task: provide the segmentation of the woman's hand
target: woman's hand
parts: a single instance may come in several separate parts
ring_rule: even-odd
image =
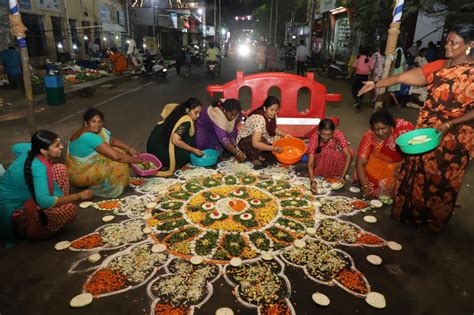
[[[375,197],[375,194],[371,186],[367,184],[362,187],[363,196],[366,198],[371,198]]]
[[[437,128],[437,131],[441,133],[442,137],[444,137],[452,128],[452,124],[449,122],[443,124]]]
[[[131,147],[128,149],[128,153],[133,156],[136,156],[140,154],[137,150]]]
[[[313,194],[317,194],[318,193],[317,186],[317,182],[315,181],[311,181],[310,184],[310,190]]]
[[[200,157],[204,155],[204,153],[200,150],[196,148],[193,148],[193,150],[191,152],[195,154],[196,156]]]
[[[373,81],[366,81],[365,80],[364,85],[359,91],[357,95],[358,96],[360,96],[374,89],[375,89],[375,82]]]
[[[272,150],[273,152],[277,153],[281,153],[283,152],[283,148],[282,147],[274,146]]]
[[[87,189],[78,193],[79,196],[81,201],[84,200],[89,200],[93,198],[94,196],[93,191],[89,189]]]
[[[238,151],[236,155],[235,156],[238,161],[238,162],[242,163],[245,162],[246,158],[245,152],[244,154],[242,151]]]

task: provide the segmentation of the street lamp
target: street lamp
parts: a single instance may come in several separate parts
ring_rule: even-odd
[[[221,33],[222,35],[226,35],[226,31],[223,27],[221,30]]]
[[[198,8],[197,13],[197,14],[201,16],[201,14],[202,16],[204,12],[202,8]]]
[[[85,35],[84,38],[85,42],[86,41],[88,40],[88,36]]]

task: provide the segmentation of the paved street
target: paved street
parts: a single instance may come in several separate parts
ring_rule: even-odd
[[[383,293],[387,300],[387,309],[376,310],[367,305],[363,299],[359,299],[336,287],[329,287],[304,280],[304,273],[299,269],[287,268],[286,274],[292,281],[291,300],[297,314],[468,314],[474,314],[474,257],[473,252],[474,230],[474,218],[472,211],[474,179],[473,163],[468,169],[458,201],[461,206],[457,208],[444,234],[434,236],[418,233],[414,228],[401,225],[390,218],[390,208],[384,207],[375,213],[379,223],[370,225],[362,220],[362,215],[353,216],[350,220],[387,240],[395,240],[404,246],[402,251],[398,252],[383,248],[344,248],[354,259],[358,269],[365,274],[373,290]],[[84,309],[74,310],[68,307],[70,299],[80,291],[87,273],[67,273],[73,263],[87,257],[87,253],[66,251],[57,253],[52,247],[60,240],[71,240],[88,233],[103,224],[100,219],[104,215],[95,209],[80,209],[77,219],[54,239],[36,243],[22,242],[10,249],[0,248],[0,315],[16,314],[148,314],[150,303],[145,286],[116,295],[99,299]],[[193,69],[193,73],[188,79],[172,73],[166,81],[133,80],[110,89],[99,89],[94,97],[70,99],[64,106],[36,106],[38,128],[52,129],[65,139],[82,123],[82,112],[91,106],[96,107],[105,113],[105,126],[118,138],[139,149],[144,150],[147,138],[155,123],[159,120],[162,107],[167,103],[183,101],[190,97],[196,97],[206,103],[211,101],[206,92],[206,86],[213,83],[221,84],[233,79],[237,68],[247,72],[255,71],[254,65],[248,61],[225,60],[222,75],[214,79],[207,78],[203,69]],[[343,93],[343,102],[328,104],[326,116],[339,116],[341,120],[340,128],[351,142],[352,147],[356,149],[363,134],[369,125],[368,120],[373,110],[366,105],[359,111],[353,110],[349,82],[316,78],[331,92]],[[25,119],[12,115],[0,120],[0,161],[10,163],[14,157],[9,151],[12,144],[29,139]],[[239,311],[239,314],[258,314],[254,310],[245,309],[236,301],[230,290],[220,290],[228,285],[221,277],[214,285],[214,295],[194,314],[213,314],[217,308],[226,306]],[[332,304],[323,309],[312,302],[311,293],[320,291],[331,297]],[[402,108],[393,115],[415,122],[417,110]],[[373,266],[366,262],[365,257],[370,254],[380,255],[385,260],[381,266]]]

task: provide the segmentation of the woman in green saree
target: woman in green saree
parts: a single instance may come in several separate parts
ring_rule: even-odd
[[[191,98],[181,104],[167,104],[161,114],[163,120],[156,125],[149,137],[147,143],[147,152],[152,154],[159,158],[166,170],[160,172],[155,176],[172,176],[175,170],[180,168],[190,161],[189,153],[193,153],[198,156],[203,156],[202,151],[194,147],[195,123],[199,117],[202,107],[202,103],[195,98]]]

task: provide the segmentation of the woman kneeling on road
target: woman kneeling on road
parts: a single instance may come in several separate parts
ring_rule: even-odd
[[[241,105],[239,101],[235,99],[229,99],[222,102],[220,101],[215,103],[211,106],[203,110],[196,124],[196,145],[200,150],[209,149],[213,149],[221,152],[225,151],[234,156],[240,162],[244,162],[246,158],[245,154],[237,148],[236,144],[237,130],[238,125],[241,121]]]
[[[275,152],[279,153],[283,152],[283,148],[272,145],[279,137],[288,136],[277,128],[276,117],[280,107],[279,99],[273,96],[268,96],[264,102],[264,104],[249,114],[248,118],[243,126],[239,131],[237,138],[237,144],[239,148],[255,166],[261,166],[262,162],[266,160],[262,153],[265,152]]]
[[[370,129],[366,131],[359,145],[356,161],[356,165],[355,180],[358,180],[365,197],[370,198],[378,197],[384,195],[393,197],[396,189],[398,172],[403,160],[403,156],[397,147],[395,140],[401,135],[414,129],[414,125],[404,119],[394,119],[390,113],[384,109],[373,114],[370,118]]]
[[[57,232],[74,219],[77,213],[77,207],[71,202],[90,199],[94,196],[91,190],[85,190],[79,193],[69,195],[69,181],[66,166],[62,164],[53,164],[53,159],[60,157],[63,146],[58,135],[50,131],[44,130],[39,130],[31,137],[31,144],[15,144],[12,150],[18,158],[13,162],[4,175],[0,179],[0,233],[10,239],[18,237],[34,240],[48,238]]]
[[[156,125],[150,135],[147,142],[147,151],[159,158],[163,165],[167,170],[158,172],[157,176],[169,176],[173,175],[174,171],[184,166],[190,159],[190,152],[198,156],[202,156],[203,152],[194,146],[195,124],[199,117],[202,109],[202,103],[195,98],[191,98],[181,104],[170,104],[166,105],[161,114],[163,120]]]
[[[103,127],[104,114],[97,109],[91,108],[83,115],[83,126],[76,131],[71,137],[68,151],[67,162],[69,175],[72,185],[79,187],[90,187],[97,196],[108,198],[114,198],[122,194],[129,183],[130,173],[128,163],[138,163],[143,161],[141,159],[134,157],[139,152],[116,138],[112,137],[110,131]]]
[[[336,130],[334,122],[330,119],[324,119],[319,122],[318,130],[311,135],[308,150],[309,158],[307,168],[311,186],[311,191],[317,194],[317,184],[313,178],[316,176],[337,178],[339,182],[344,183],[344,178],[348,171],[352,160],[353,153],[344,135],[340,130]]]

